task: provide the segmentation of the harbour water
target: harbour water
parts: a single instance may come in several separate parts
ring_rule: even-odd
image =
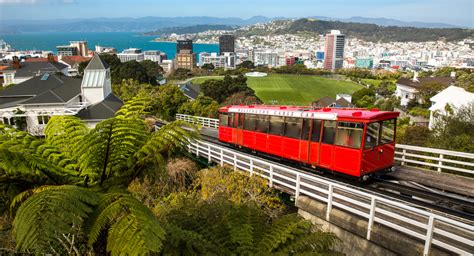
[[[28,33],[0,35],[0,39],[4,40],[16,50],[48,50],[56,52],[56,46],[61,45],[68,45],[70,41],[74,41],[83,40],[87,41],[90,49],[94,50],[95,45],[108,46],[115,47],[119,53],[124,49],[129,48],[139,48],[143,50],[159,50],[166,53],[169,59],[174,58],[176,51],[176,43],[170,42],[152,42],[157,36],[143,36],[137,33],[131,32],[70,32],[68,33]],[[201,52],[218,52],[219,48],[217,44],[194,44],[193,50],[197,55]]]

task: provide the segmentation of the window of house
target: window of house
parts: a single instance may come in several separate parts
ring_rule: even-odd
[[[270,124],[269,133],[275,135],[281,136],[283,133],[284,123],[284,119],[283,117],[275,116],[271,116],[270,119]]]
[[[324,121],[323,128],[323,132],[322,143],[329,144],[334,144],[335,133],[336,129],[336,121]]]
[[[364,148],[372,148],[378,145],[379,139],[379,137],[380,123],[376,122],[372,123],[370,123],[367,125],[367,129],[365,139],[365,144]]]
[[[395,139],[395,131],[396,123],[395,119],[389,119],[391,120],[386,120],[382,122],[382,128],[380,142],[382,144],[390,143],[394,141]]]
[[[229,116],[227,113],[221,113],[219,117],[219,125],[222,126],[228,126],[228,122]]]
[[[37,117],[38,121],[38,124],[43,125],[47,124],[50,118],[49,116],[39,116]]]
[[[301,135],[302,125],[302,120],[301,118],[297,118],[287,117],[285,120],[285,131],[284,136],[287,137],[297,139],[299,139]]]
[[[322,120],[313,120],[313,124],[312,131],[311,141],[320,143],[320,136],[321,130]]]
[[[345,122],[339,122],[337,126],[337,131],[336,136],[335,145],[354,148],[360,148],[362,140],[363,128],[363,124],[361,123]]]
[[[269,126],[269,117],[264,115],[259,115],[257,116],[256,125],[256,132],[265,133],[267,133]]]
[[[254,114],[247,114],[245,115],[244,124],[244,129],[247,130],[251,131],[255,131],[256,123],[257,116]]]

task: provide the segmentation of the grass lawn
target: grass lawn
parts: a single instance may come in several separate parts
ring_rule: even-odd
[[[309,105],[315,100],[325,96],[335,97],[338,94],[344,93],[351,94],[363,87],[353,82],[336,80],[326,78],[318,76],[277,75],[270,75],[262,78],[248,78],[248,85],[253,89],[254,89],[258,97],[268,104],[301,105]]]
[[[338,94],[344,93],[351,94],[363,87],[353,82],[330,79],[324,77],[316,76],[285,75],[279,74],[272,74],[268,76],[260,78],[248,77],[248,86],[255,90],[257,96],[267,104],[296,105],[309,105],[315,100],[325,96],[335,97]],[[209,79],[223,79],[223,77],[197,77],[192,80],[193,83],[200,84]]]

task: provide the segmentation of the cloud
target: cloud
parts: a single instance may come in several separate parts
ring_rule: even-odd
[[[76,3],[76,0],[0,0],[0,5],[24,5],[43,4],[72,4]]]

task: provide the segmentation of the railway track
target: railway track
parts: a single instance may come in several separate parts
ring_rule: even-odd
[[[402,182],[384,176],[376,177],[367,182],[362,183],[356,180],[330,172],[305,166],[291,161],[263,153],[233,146],[219,141],[216,137],[204,134],[201,134],[201,139],[205,141],[219,145],[233,150],[237,150],[246,153],[254,154],[261,158],[286,166],[298,169],[308,174],[326,178],[336,182],[342,183],[346,186],[350,186],[369,191],[383,197],[404,202],[421,209],[429,210],[438,214],[445,215],[455,216],[462,220],[474,221],[474,199],[451,194],[436,190],[432,188],[425,187],[414,184],[402,184]]]

